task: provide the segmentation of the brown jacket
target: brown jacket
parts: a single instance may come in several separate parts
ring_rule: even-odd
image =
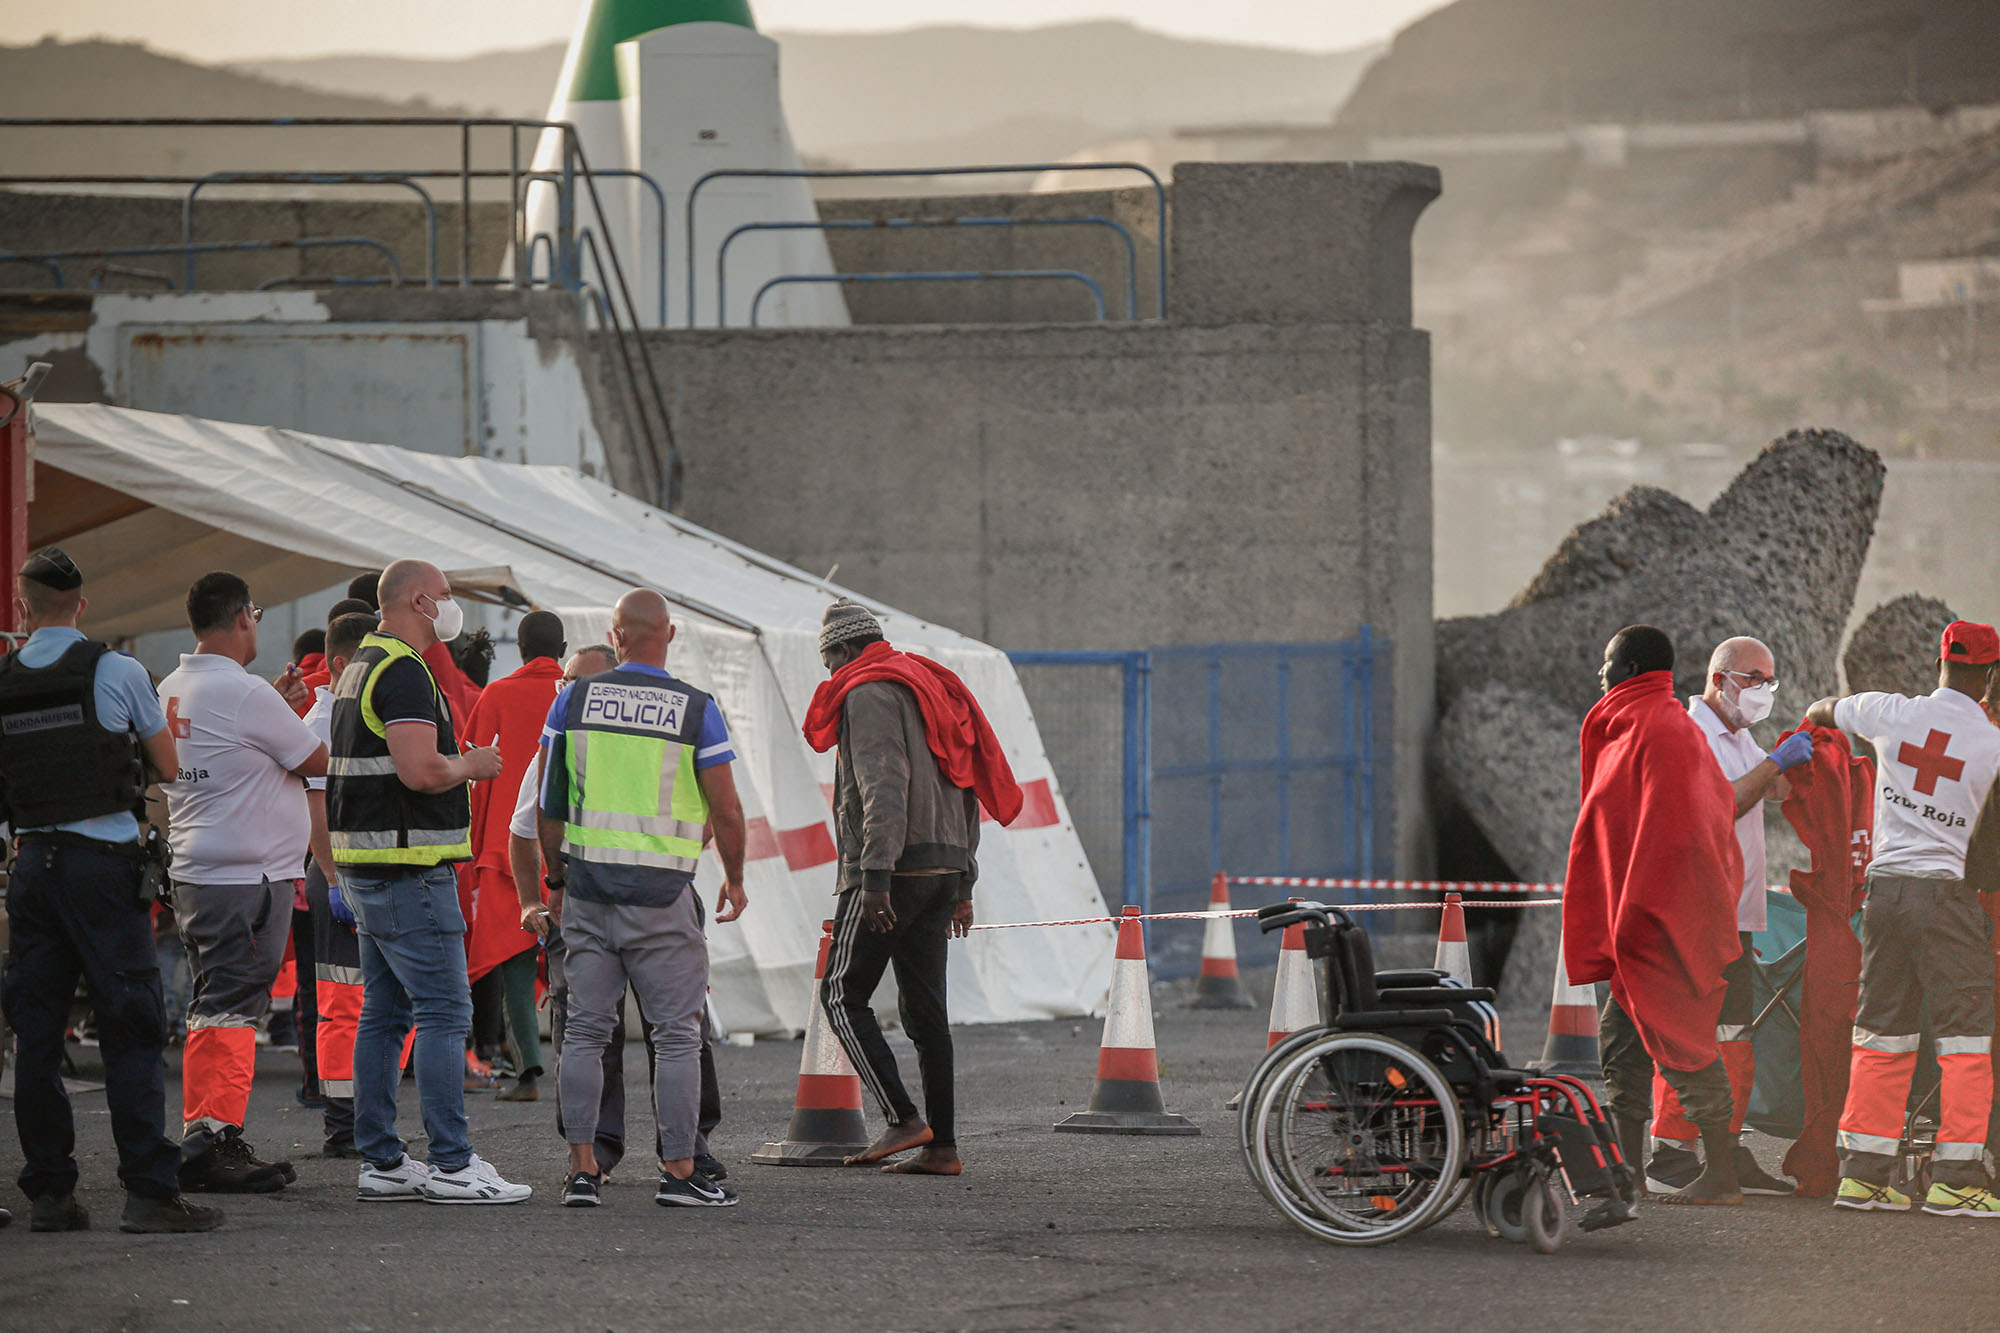
[[[899,683],[878,680],[853,687],[843,702],[837,755],[834,803],[839,860],[837,893],[858,887],[886,892],[891,875],[937,870],[960,872],[960,897],[969,898],[977,875],[976,854],[979,835],[979,806],[972,790],[953,786],[944,778],[929,747],[916,695]]]

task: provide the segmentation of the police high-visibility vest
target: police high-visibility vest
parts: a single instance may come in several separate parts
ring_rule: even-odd
[[[384,670],[399,659],[410,659],[423,669],[432,691],[439,720],[435,739],[441,755],[459,754],[449,708],[421,656],[397,637],[373,632],[365,637],[337,685],[332,716],[327,792],[329,834],[335,861],[340,864],[429,866],[471,858],[469,785],[461,784],[441,793],[414,792],[397,777],[384,722],[375,710],[374,692]]]
[[[710,697],[678,680],[623,668],[587,679],[571,689],[564,725],[564,750],[570,802],[565,816],[564,851],[569,858],[602,865],[652,867],[693,875],[710,809],[696,777],[694,761]]]

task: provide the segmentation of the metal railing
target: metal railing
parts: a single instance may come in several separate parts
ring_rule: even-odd
[[[740,225],[727,234],[718,250],[716,263],[718,328],[724,326],[726,310],[726,261],[729,247],[738,237],[749,233],[791,231],[840,231],[1007,227],[1101,226],[1110,230],[1122,241],[1125,255],[1126,320],[1137,320],[1136,247],[1128,228],[1114,220],[1095,216],[1046,218],[974,217],[870,219],[842,219],[811,221],[753,222]],[[756,323],[754,304],[751,323]]]
[[[1079,283],[1087,288],[1094,301],[1096,321],[1106,319],[1106,306],[1102,289],[1093,278],[1077,270],[1049,269],[1042,270],[942,271],[920,272],[879,272],[783,275],[766,281],[755,294],[749,314],[749,326],[758,327],[762,301],[771,290],[788,285],[858,285],[924,282],[1002,281],[1013,280],[1065,280]]]
[[[425,286],[439,286],[437,203],[422,181],[456,178],[459,188],[458,285],[467,287],[491,281],[525,288],[533,284],[526,229],[527,193],[532,185],[555,190],[555,224],[548,234],[549,284],[575,293],[593,309],[616,347],[641,433],[634,443],[658,483],[651,497],[670,508],[678,501],[679,458],[670,414],[639,327],[641,322],[616,247],[610,244],[611,215],[605,210],[575,127],[567,122],[515,118],[390,116],[384,117],[21,117],[0,119],[0,130],[69,129],[406,129],[456,132],[458,168],[390,171],[230,172],[189,175],[80,173],[0,176],[0,185],[186,185],[191,188],[184,206],[184,243],[192,243],[193,198],[205,187],[222,184],[395,185],[413,190],[424,203],[427,221]],[[508,183],[510,253],[517,258],[515,273],[483,280],[472,274],[472,210],[474,181],[505,178]],[[509,165],[505,170],[474,168],[474,135],[479,130],[505,130]],[[521,132],[558,136],[554,167],[523,167]],[[644,173],[620,170],[602,174],[641,179],[656,195],[663,258],[666,229],[664,192]],[[585,295],[585,255],[596,272],[596,299]],[[586,201],[598,226],[586,239],[579,216]],[[186,274],[192,286],[197,249],[185,249]],[[665,311],[665,266],[662,262],[660,302]]]
[[[1167,200],[1165,185],[1153,170],[1137,162],[1097,162],[1089,163],[1050,163],[896,169],[787,169],[765,168],[719,169],[702,174],[690,187],[685,208],[684,243],[687,252],[688,326],[696,326],[696,207],[701,192],[711,181],[727,179],[842,179],[944,178],[968,176],[1038,174],[1045,172],[1126,171],[1145,176],[1156,198],[1157,244],[1158,317],[1165,319],[1168,309]]]

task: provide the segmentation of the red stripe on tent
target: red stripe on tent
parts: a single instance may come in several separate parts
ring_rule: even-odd
[[[779,831],[776,836],[790,869],[801,871],[836,861],[838,853],[831,834],[822,822],[802,827]]]
[[[798,1081],[796,1100],[796,1109],[829,1110],[859,1109],[861,1105],[861,1086],[857,1075],[830,1075],[800,1074]]]
[[[1022,784],[1023,804],[1020,813],[1006,826],[1010,829],[1032,829],[1056,826],[1060,822],[1050,781],[1043,779]],[[982,818],[986,816],[982,808]]]
[[[775,858],[781,854],[779,844],[769,821],[761,816],[747,820],[746,827],[745,859],[751,861]]]
[[[1154,1083],[1159,1081],[1156,1052],[1152,1047],[1143,1048],[1101,1047],[1097,1078],[1102,1079]]]
[[[1579,1005],[1557,1005],[1552,1008],[1549,1031],[1555,1035],[1597,1037],[1599,1032],[1599,1022],[1597,1012],[1591,1007]]]

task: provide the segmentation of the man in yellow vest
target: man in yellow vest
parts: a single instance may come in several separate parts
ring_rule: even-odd
[[[381,627],[364,638],[335,687],[327,795],[328,830],[345,904],[356,919],[364,996],[354,1046],[355,1143],[364,1160],[357,1190],[362,1201],[420,1200],[437,1203],[515,1203],[530,1197],[530,1187],[510,1183],[470,1150],[464,1111],[463,1050],[472,1015],[454,864],[470,857],[469,782],[497,778],[502,766],[497,748],[459,748],[450,707],[421,656],[428,647],[457,637],[464,617],[441,570],[423,561],[403,560],[389,565],[380,576]],[[402,1045],[414,1022],[416,1079],[429,1145],[429,1164],[410,1159],[395,1128]]]
[[[566,685],[555,701],[544,733],[538,831],[550,896],[560,895],[569,1008],[558,1076],[562,1106],[598,1108],[603,1092],[603,1058],[628,982],[651,1026],[656,1068],[654,1087],[661,1171],[655,1202],[671,1207],[728,1207],[738,1202],[736,1192],[695,1169],[699,1117],[701,1024],[709,970],[701,907],[692,883],[707,826],[712,828],[724,880],[715,919],[729,922],[742,914],[745,822],[729,765],[734,756],[721,710],[712,698],[669,675],[664,666],[674,630],[664,596],[636,588],[616,603],[611,636],[619,667]],[[595,1153],[596,1120],[586,1112],[564,1121],[571,1159],[562,1202],[576,1208],[599,1204],[602,1175]],[[545,933],[544,908],[529,906],[524,924]]]

